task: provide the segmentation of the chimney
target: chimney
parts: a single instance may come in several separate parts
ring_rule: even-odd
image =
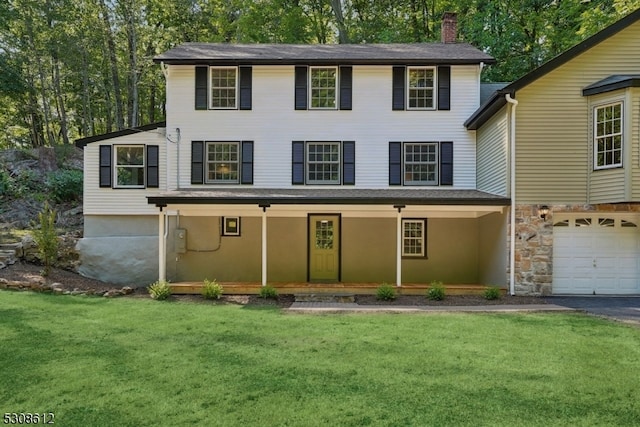
[[[457,14],[453,12],[445,12],[442,19],[441,32],[441,37],[442,43],[455,43],[457,39]]]

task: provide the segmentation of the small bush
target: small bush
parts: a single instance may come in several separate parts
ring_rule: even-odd
[[[63,202],[79,200],[82,194],[83,188],[83,175],[82,171],[65,169],[61,169],[48,174],[46,184],[51,197],[58,202]]]
[[[158,281],[150,285],[148,288],[147,288],[152,299],[160,300],[164,300],[168,299],[171,294],[171,290],[168,282],[164,281]]]
[[[223,292],[223,287],[214,279],[212,282],[205,278],[204,283],[202,290],[202,294],[205,299],[220,299]]]
[[[427,291],[427,298],[431,300],[441,301],[445,299],[445,289],[441,281],[433,281],[430,286],[430,287]]]
[[[276,299],[278,295],[278,294],[277,290],[272,286],[269,285],[261,287],[259,294],[260,299],[261,298],[270,299]]]
[[[34,227],[33,232],[33,238],[37,245],[39,254],[44,264],[44,268],[43,275],[46,276],[50,274],[51,267],[56,260],[58,255],[58,240],[55,228],[56,213],[46,203],[43,209],[38,215],[38,227]]]
[[[384,301],[391,301],[396,299],[395,290],[393,286],[386,283],[384,283],[376,289],[376,299]]]
[[[500,288],[496,286],[494,286],[487,288],[483,293],[483,297],[487,300],[495,300],[500,299],[502,295],[501,292]]]

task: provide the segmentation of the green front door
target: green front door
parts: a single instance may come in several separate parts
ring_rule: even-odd
[[[336,215],[309,215],[310,224],[309,245],[309,279],[312,281],[338,281],[339,277],[340,217]]]

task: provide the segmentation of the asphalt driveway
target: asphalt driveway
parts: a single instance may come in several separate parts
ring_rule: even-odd
[[[555,296],[544,298],[548,303],[580,310],[583,310],[588,313],[599,316],[603,316],[626,322],[631,322],[640,324],[640,297],[591,296]]]

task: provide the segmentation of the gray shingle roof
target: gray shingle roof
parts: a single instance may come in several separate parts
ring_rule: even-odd
[[[598,94],[629,87],[640,87],[640,75],[612,75],[588,86],[583,89],[583,96],[588,96]]]
[[[460,64],[495,63],[494,58],[469,44],[461,43],[425,43],[403,44],[314,44],[302,45],[280,44],[230,44],[208,43],[184,43],[155,57],[153,61],[171,64],[228,64],[261,65],[330,64],[394,64],[433,63]]]
[[[187,190],[171,191],[148,197],[148,203],[163,206],[170,204],[256,204],[260,205],[281,204],[325,204],[378,205],[386,204],[395,205],[473,205],[508,206],[510,202],[508,198],[476,190],[430,189],[330,189],[306,188],[290,189],[238,188],[225,189]]]

